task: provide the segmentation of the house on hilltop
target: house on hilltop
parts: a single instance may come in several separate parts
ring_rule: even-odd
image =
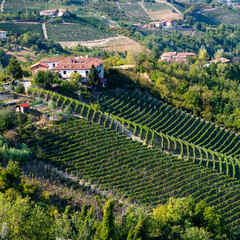
[[[37,71],[41,70],[45,71],[50,70],[55,72],[59,72],[64,80],[69,80],[70,74],[74,72],[78,72],[83,78],[83,82],[87,82],[89,73],[92,65],[95,67],[99,74],[101,81],[103,81],[104,77],[104,63],[101,59],[95,58],[91,58],[87,56],[85,57],[64,57],[50,58],[44,59],[37,63],[31,66],[33,77],[37,72]]]
[[[159,62],[163,60],[167,60],[169,62],[173,61],[182,62],[186,62],[187,58],[190,57],[197,56],[197,54],[190,52],[179,53],[175,52],[167,52],[161,55],[161,59],[158,60]]]
[[[51,10],[44,10],[40,12],[40,15],[43,16],[54,17],[58,16],[59,17],[66,15],[67,10],[61,9],[53,9]],[[70,9],[69,12],[71,12]]]

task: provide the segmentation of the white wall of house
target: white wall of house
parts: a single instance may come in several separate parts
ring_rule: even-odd
[[[49,65],[49,68],[48,69],[50,70],[55,67],[57,66],[58,62],[53,62],[47,63],[47,62],[45,63]]]
[[[78,72],[83,78],[86,78],[88,75],[90,71],[90,69],[88,70],[75,70],[65,69],[67,70],[62,69],[61,71],[60,69],[60,72],[64,79],[65,78],[69,78],[70,74],[74,72]],[[99,77],[101,78],[104,78],[104,69],[103,65],[100,65],[97,67],[96,68],[99,73]]]

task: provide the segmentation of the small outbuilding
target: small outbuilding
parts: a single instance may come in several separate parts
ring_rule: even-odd
[[[21,111],[23,113],[29,113],[30,109],[30,104],[26,103],[22,104],[16,106],[16,110],[17,112]]]

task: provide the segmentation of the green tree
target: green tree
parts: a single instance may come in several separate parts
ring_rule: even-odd
[[[212,235],[203,228],[193,227],[190,228],[187,228],[185,232],[181,235],[181,239],[184,240],[208,240],[212,239],[211,236]]]
[[[82,82],[82,77],[78,72],[74,72],[70,74],[69,79],[72,84],[76,86],[75,87],[77,90],[78,88]]]
[[[99,86],[100,82],[99,74],[97,70],[94,66],[95,65],[92,65],[88,76],[88,81],[91,87],[92,86],[94,89]]]
[[[49,71],[45,71],[39,70],[34,76],[34,84],[37,86],[41,88],[50,89],[51,89],[51,85],[55,82],[53,81],[57,81],[59,76],[55,73],[52,72],[48,70]]]
[[[20,94],[23,94],[25,91],[24,85],[21,83],[19,83],[15,89],[15,93],[16,92]]]
[[[114,217],[113,213],[114,203],[112,200],[108,200],[104,208],[104,214],[102,222],[102,226],[100,236],[102,240],[107,240],[114,239],[115,226],[114,221]]]
[[[18,80],[22,79],[23,75],[23,71],[20,65],[20,64],[17,59],[16,56],[13,56],[7,68],[7,71],[8,75],[12,76],[14,80]]]

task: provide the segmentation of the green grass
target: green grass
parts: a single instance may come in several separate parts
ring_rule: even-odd
[[[43,37],[42,25],[40,24],[33,24],[15,23],[0,23],[0,29],[6,31],[14,33],[17,33],[22,34],[28,32],[34,33],[38,33],[42,35]]]
[[[144,2],[144,6],[147,10],[151,12],[158,11],[173,10],[173,8],[167,4],[165,3],[158,3]]]
[[[49,38],[55,41],[84,41],[102,39],[108,38],[114,36],[113,34],[109,33],[103,31],[89,26],[77,24],[46,24],[48,36]]]
[[[240,12],[236,10],[231,9],[226,7],[222,7],[211,11],[208,11],[204,14],[209,17],[210,17],[216,21],[223,24],[233,24],[240,25]]]

